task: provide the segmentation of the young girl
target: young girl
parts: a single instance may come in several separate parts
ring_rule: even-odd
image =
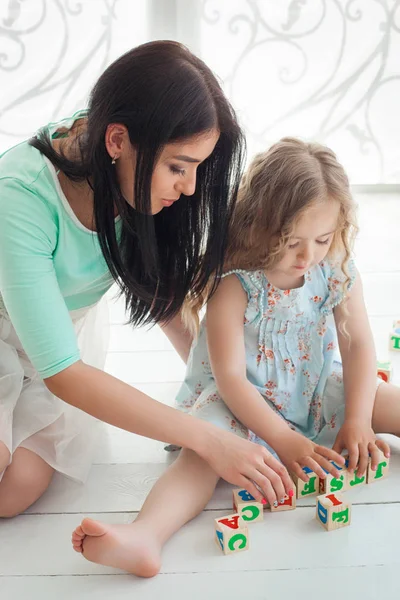
[[[191,351],[186,378],[177,399],[180,408],[236,434],[272,448],[287,467],[300,476],[305,465],[323,477],[323,468],[338,476],[328,459],[344,464],[339,454],[344,448],[350,452],[349,468],[364,474],[370,453],[373,469],[377,466],[380,449],[389,457],[389,446],[375,437],[377,431],[400,435],[400,390],[377,379],[374,346],[363,299],[361,282],[351,257],[352,243],[355,231],[353,203],[346,174],[331,150],[320,145],[287,138],[255,158],[243,180],[230,234],[226,269],[219,287],[208,303],[206,318]],[[133,525],[112,526],[85,519],[73,534],[73,546],[90,560],[125,569],[138,575],[149,576],[159,572],[162,546],[173,533],[202,510],[213,494],[219,476],[193,451],[184,449],[176,461],[155,485]],[[315,444],[326,429],[337,435],[332,451]],[[343,367],[334,360],[336,341],[328,319],[333,312]]]

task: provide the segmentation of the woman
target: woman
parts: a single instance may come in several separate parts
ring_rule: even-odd
[[[46,491],[55,470],[84,482],[90,464],[96,418],[135,433],[192,449],[207,461],[219,475],[262,498],[253,481],[266,493],[288,473],[264,450],[159,403],[102,371],[105,351],[99,337],[104,328],[99,320],[104,294],[115,280],[125,297],[132,324],[159,323],[185,360],[192,340],[182,325],[180,310],[187,294],[200,295],[211,275],[219,275],[223,259],[227,227],[240,178],[243,138],[233,112],[211,71],[185,48],[174,42],[154,42],[137,47],[120,58],[105,71],[93,89],[88,108],[59,123],[51,123],[34,138],[7,151],[0,162],[0,516],[9,517],[24,511]]]

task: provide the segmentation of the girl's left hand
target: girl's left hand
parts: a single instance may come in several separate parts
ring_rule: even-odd
[[[367,424],[360,420],[352,419],[354,420],[346,420],[340,430],[333,445],[333,449],[340,454],[345,448],[349,454],[349,463],[348,467],[349,471],[354,471],[357,467],[357,477],[363,476],[367,469],[369,456],[371,456],[371,464],[372,470],[376,470],[380,458],[378,450],[379,448],[388,459],[390,456],[390,448],[386,442],[377,439],[370,424]]]

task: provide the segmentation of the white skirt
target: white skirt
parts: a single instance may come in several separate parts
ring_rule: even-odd
[[[37,454],[57,471],[78,481],[85,482],[91,465],[100,422],[91,416],[59,399],[48,390],[22,348],[21,343],[6,312],[0,309],[0,439],[7,447],[12,455],[18,447],[23,447]],[[108,346],[108,303],[104,297],[99,303],[91,307],[69,313],[75,328],[82,360],[87,364],[103,370]]]

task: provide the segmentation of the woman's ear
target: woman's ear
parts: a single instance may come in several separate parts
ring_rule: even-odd
[[[128,132],[127,128],[124,124],[113,123],[108,125],[106,130],[105,137],[105,143],[107,151],[110,156],[114,161],[121,157],[121,154],[126,151],[129,146],[130,149],[130,144]]]

